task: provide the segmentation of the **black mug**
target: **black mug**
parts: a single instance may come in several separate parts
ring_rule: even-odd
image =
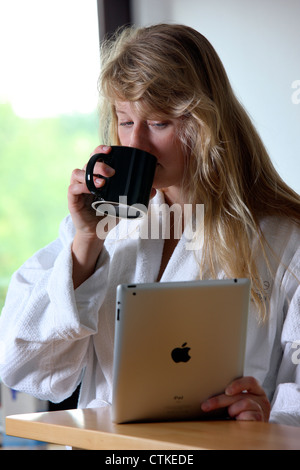
[[[117,146],[112,146],[110,154],[103,154],[99,153],[92,156],[87,164],[86,173],[86,184],[88,189],[95,197],[92,206],[100,215],[109,215],[124,218],[131,218],[135,219],[144,216],[147,212],[157,161],[156,157],[145,151],[131,147]],[[111,177],[107,178],[101,175],[94,175],[94,168],[97,161],[104,162],[115,170],[115,174]],[[96,188],[94,182],[95,176],[106,180],[104,186],[100,188]]]

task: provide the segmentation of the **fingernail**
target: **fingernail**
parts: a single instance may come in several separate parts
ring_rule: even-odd
[[[111,167],[107,166],[106,168],[106,172],[107,176],[113,176],[115,172],[115,170]]]
[[[106,151],[110,148],[108,146],[102,146],[102,150]]]
[[[96,178],[95,180],[95,184],[99,186],[101,186],[103,184],[104,180],[99,178]]]
[[[206,411],[205,412],[210,410],[210,406],[208,402],[203,402],[201,405],[201,406],[202,411]]]

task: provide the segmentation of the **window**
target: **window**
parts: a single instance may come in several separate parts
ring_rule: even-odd
[[[54,240],[58,234],[59,223],[67,213],[67,190],[72,170],[77,167],[81,168],[87,161],[91,152],[98,144],[97,83],[99,72],[99,49],[97,7],[97,0],[0,0],[0,38],[1,60],[0,97],[0,185],[1,189],[0,208],[0,311],[3,305],[7,287],[12,274],[24,261],[39,249]]]

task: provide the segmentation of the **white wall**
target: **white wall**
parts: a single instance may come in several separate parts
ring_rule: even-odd
[[[182,23],[194,27],[208,38],[215,48],[224,64],[236,94],[249,112],[262,138],[279,173],[293,189],[300,193],[300,0],[133,0],[135,24],[144,25],[163,21]]]

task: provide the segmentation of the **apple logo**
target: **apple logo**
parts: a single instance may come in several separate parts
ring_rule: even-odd
[[[187,362],[190,360],[191,356],[189,356],[189,352],[190,348],[185,346],[188,344],[186,343],[187,342],[183,343],[181,347],[174,348],[171,353],[171,356],[174,362],[178,363],[181,362]]]

